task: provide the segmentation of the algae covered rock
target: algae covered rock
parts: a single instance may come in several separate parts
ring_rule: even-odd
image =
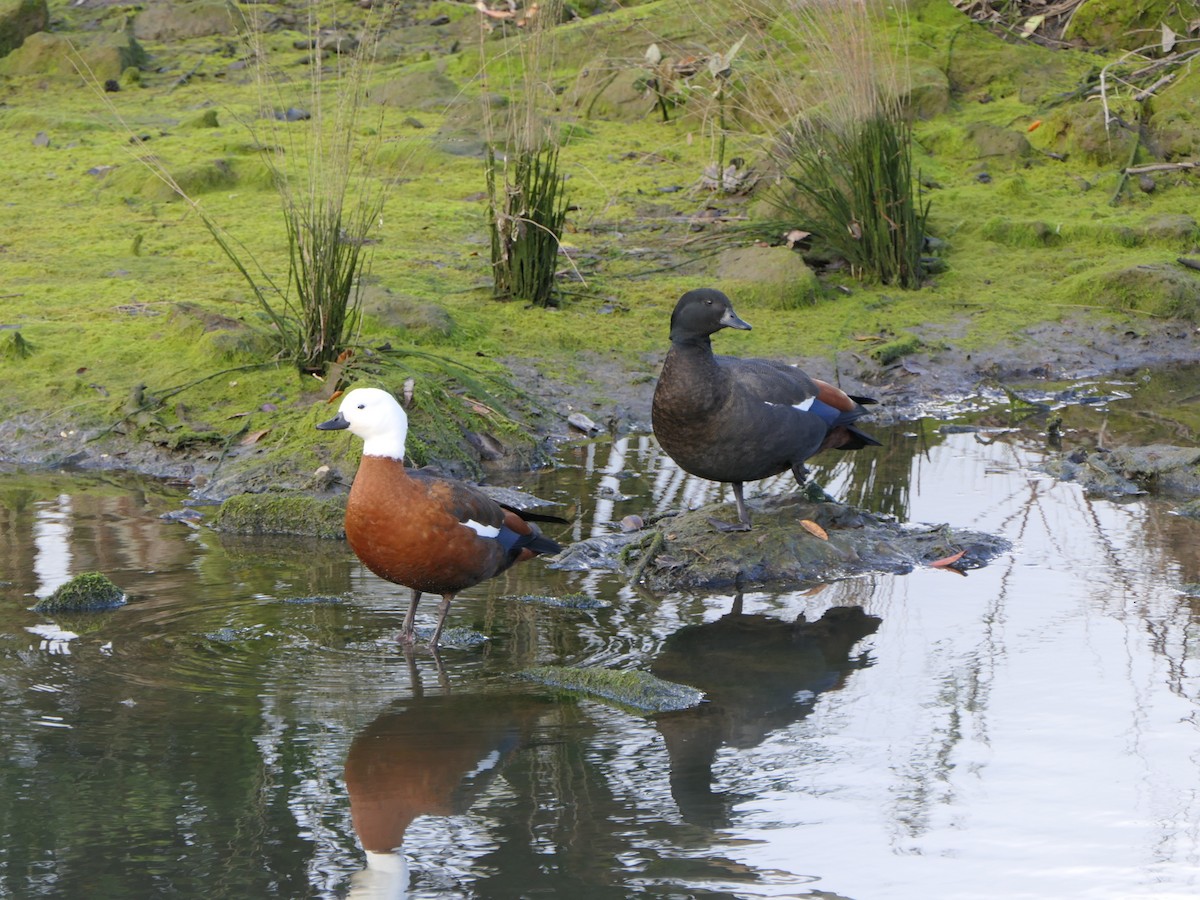
[[[1200,318],[1200,276],[1171,263],[1150,262],[1091,271],[1073,279],[1068,289],[1070,296],[1082,304],[1104,304],[1118,309],[1136,311],[1156,316],[1181,318],[1195,321]]]
[[[187,3],[170,0],[159,0],[140,9],[133,23],[133,30],[138,39],[152,41],[172,41],[218,35],[232,35],[247,28],[246,21],[233,5],[221,0],[191,0]]]
[[[245,494],[231,497],[223,502],[213,524],[215,530],[238,534],[272,534],[310,536],[339,539],[344,537],[345,498],[316,498],[306,493],[283,493]]]
[[[20,46],[0,61],[0,74],[17,76],[28,75],[51,77],[57,76],[81,80],[81,72],[88,73],[86,77],[101,82],[118,79],[127,68],[141,66],[146,60],[145,51],[132,36],[124,33],[99,33],[69,37],[54,33],[38,32],[28,36]]]
[[[904,573],[964,550],[956,568],[977,567],[1010,548],[1007,541],[997,536],[940,525],[908,525],[836,502],[810,500],[803,493],[747,500],[754,527],[749,532],[727,533],[714,530],[709,517],[730,519],[734,514],[731,505],[705,508],[665,518],[650,530],[603,543],[610,555],[599,553],[592,539],[575,543],[551,564],[552,568],[575,569],[577,559],[586,560],[591,568],[613,567],[653,590],[716,589],[778,583],[814,583],[871,572]],[[824,539],[809,531],[806,521],[825,531]]]
[[[37,612],[51,614],[66,612],[86,612],[108,610],[122,605],[126,602],[125,594],[106,576],[98,572],[89,572],[77,575],[58,588],[49,596],[38,601],[33,608]]]
[[[46,0],[0,0],[0,57],[4,56],[20,46],[28,36],[45,29],[49,23],[49,12]]]
[[[541,666],[525,670],[517,674],[519,678],[610,700],[626,707],[653,713],[681,710],[696,706],[704,700],[704,694],[697,689],[666,681],[643,671],[623,671],[592,667]]]
[[[717,262],[717,273],[722,283],[731,294],[747,300],[750,307],[756,304],[779,309],[791,309],[812,305],[819,290],[819,283],[816,275],[798,252],[783,246],[775,247],[748,246],[733,248],[720,252]]]

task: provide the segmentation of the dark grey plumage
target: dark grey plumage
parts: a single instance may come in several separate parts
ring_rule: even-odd
[[[652,418],[654,433],[665,452],[684,470],[699,477],[732,484],[740,522],[732,526],[714,523],[724,529],[748,530],[750,525],[743,498],[743,482],[763,479],[791,469],[800,484],[807,478],[805,460],[824,449],[856,449],[880,443],[852,424],[867,412],[864,405],[876,402],[870,398],[852,397],[830,384],[810,377],[799,368],[774,361],[713,355],[710,336],[725,327],[749,331],[751,327],[736,315],[728,297],[716,289],[698,289],[682,295],[671,317],[671,344],[653,397]]]

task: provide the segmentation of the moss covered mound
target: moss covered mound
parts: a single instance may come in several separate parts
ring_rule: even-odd
[[[704,700],[703,692],[691,687],[666,681],[641,671],[621,671],[592,667],[577,668],[558,666],[543,666],[521,671],[517,677],[536,682],[614,701],[622,706],[653,713],[686,709],[697,705]]]
[[[126,601],[125,594],[106,576],[98,572],[88,572],[76,576],[58,588],[49,596],[38,601],[33,608],[37,612],[51,614],[66,612],[87,612],[107,610],[123,605]]]
[[[713,589],[774,583],[813,583],[870,572],[904,573],[965,550],[956,568],[978,567],[1009,548],[1001,537],[939,525],[905,524],[836,502],[813,502],[800,493],[746,501],[754,523],[751,532],[731,533],[716,531],[709,517],[731,521],[737,519],[732,504],[705,508],[664,519],[654,528],[619,549],[619,556],[610,556],[609,563],[654,590]],[[588,555],[588,541],[573,545],[555,567],[570,568],[572,554]],[[816,524],[827,534],[824,539],[812,533],[804,523]]]
[[[344,537],[345,498],[318,498],[302,493],[269,493],[265,494],[245,494],[231,497],[223,502],[212,526],[217,530],[238,534],[277,534],[310,536],[339,539]]]
[[[49,23],[49,12],[46,0],[0,0],[0,56],[4,56],[21,45],[26,37],[46,28]]]

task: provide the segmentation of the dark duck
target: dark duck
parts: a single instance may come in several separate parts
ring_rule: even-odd
[[[732,524],[712,521],[719,530],[750,530],[750,519],[743,496],[743,483],[773,476],[790,469],[801,486],[807,478],[806,459],[825,449],[853,450],[880,443],[853,425],[874,399],[850,396],[832,385],[813,378],[795,366],[769,360],[713,355],[710,336],[723,328],[750,330],[751,326],[737,316],[727,295],[710,287],[687,292],[679,299],[669,323],[671,345],[655,390],[652,407],[653,432],[662,448],[683,470],[697,477],[732,484],[739,522]]]
[[[452,599],[457,593],[504,572],[513,565],[542,554],[555,554],[564,549],[527,520],[534,517],[503,506],[475,487],[424,469],[407,469],[404,462],[408,423],[406,412],[391,394],[379,388],[354,389],[345,395],[334,418],[315,426],[323,430],[347,429],[364,440],[363,455],[347,501],[344,530],[352,550],[368,569],[383,579],[412,589],[412,598],[398,639],[407,644],[414,642],[414,616],[422,593],[430,592],[441,596],[438,621],[428,645],[436,649]]]

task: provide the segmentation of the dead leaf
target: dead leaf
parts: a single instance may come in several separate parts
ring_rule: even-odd
[[[825,529],[815,522],[808,519],[802,519],[799,524],[812,535],[822,540],[828,541],[829,537]]]
[[[950,567],[964,556],[966,551],[965,549],[956,553],[932,562],[928,565],[935,568],[945,568]]]
[[[1027,132],[1032,132],[1042,125],[1042,120],[1038,119],[1030,123],[1030,124],[1027,128]]]
[[[783,237],[786,245],[789,249],[793,249],[800,242],[811,236],[811,232],[806,231],[799,229],[792,229],[784,233]]]
[[[403,384],[403,394],[404,406],[410,406],[413,398],[415,383],[415,379],[412,377],[408,377]]]
[[[1045,19],[1045,15],[1034,15],[1025,21],[1022,31],[1022,37],[1028,38],[1042,25]]]
[[[330,396],[327,400],[327,404],[332,402],[342,396],[342,394],[345,392],[341,390],[335,390]]]
[[[256,443],[269,433],[270,429],[268,428],[247,433],[239,443],[243,445],[251,445]]]
[[[1161,24],[1161,35],[1162,47],[1164,54],[1170,54],[1174,48],[1177,40],[1177,35],[1165,22]]]

